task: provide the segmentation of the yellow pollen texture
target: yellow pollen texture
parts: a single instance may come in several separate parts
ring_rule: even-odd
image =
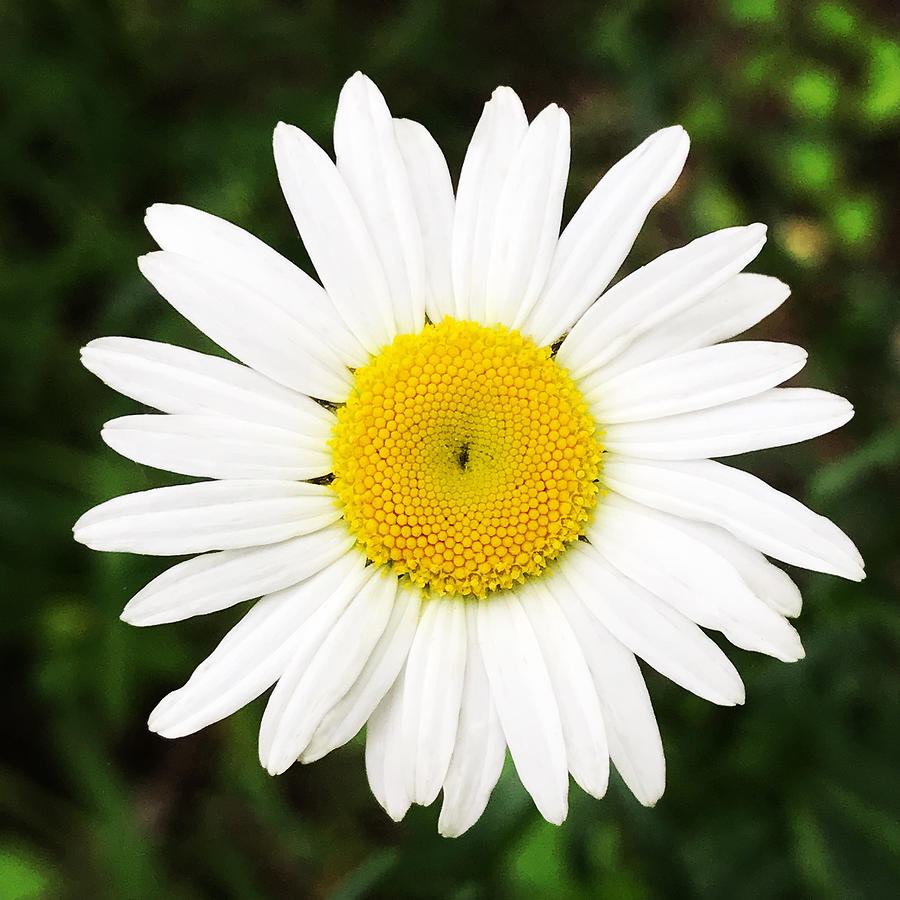
[[[536,574],[582,533],[596,499],[602,452],[593,420],[568,373],[552,359],[550,347],[539,347],[515,331],[447,318],[438,324],[428,324],[420,334],[399,336],[367,365],[356,370],[354,391],[338,413],[333,439],[334,488],[343,504],[343,517],[372,562],[391,565],[397,574],[408,574],[415,583],[442,594],[483,596]]]

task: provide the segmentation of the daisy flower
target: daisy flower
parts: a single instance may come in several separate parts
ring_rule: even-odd
[[[186,206],[154,205],[145,223],[161,250],[140,258],[141,271],[166,300],[238,362],[127,336],[99,338],[83,348],[83,364],[111,387],[161,413],[128,416],[106,423],[101,436],[115,451],[139,463],[206,480],[115,497],[87,512],[75,525],[75,538],[95,550],[190,557],[157,576],[128,603],[121,617],[134,625],[166,624],[259,598],[182,687],[165,697],[149,716],[150,729],[174,739],[224,718],[272,687],[259,730],[259,760],[273,775],[320,758],[366,728],[365,766],[374,796],[394,819],[443,792],[439,831],[457,836],[479,819],[509,753],[525,788],[547,821],[566,818],[569,776],[596,798],[606,791],[610,759],[639,802],[652,806],[664,791],[662,742],[638,660],[716,705],[740,704],[745,690],[734,666],[703,629],[717,630],[736,646],[792,662],[804,656],[789,618],[800,613],[801,596],[789,577],[766,558],[859,580],[864,566],[855,546],[835,525],[752,475],[711,459],[804,440],[843,425],[853,413],[845,399],[814,389],[776,387],[804,367],[806,352],[786,343],[730,340],[772,312],[789,294],[776,278],[742,272],[764,246],[764,226],[730,227],[668,252],[609,287],[652,206],[671,188],[685,162],[689,137],[677,126],[656,132],[609,170],[559,233],[570,151],[568,115],[552,104],[529,122],[515,92],[497,88],[476,125],[455,192],[442,152],[422,124],[393,117],[375,84],[358,72],[341,91],[334,127],[335,162],[302,131],[280,123],[273,136],[277,177],[321,284],[236,225]]]

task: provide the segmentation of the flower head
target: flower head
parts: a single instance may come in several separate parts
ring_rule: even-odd
[[[689,139],[679,126],[658,131],[608,171],[559,234],[569,157],[568,117],[553,104],[529,123],[514,91],[498,87],[477,124],[455,192],[442,153],[423,125],[392,117],[376,85],[357,73],[342,90],[334,128],[336,164],[302,131],[280,123],[275,132],[275,158],[282,189],[322,285],[237,226],[185,206],[153,205],[146,224],[161,249],[140,259],[141,271],[171,304],[240,363],[135,338],[100,338],[83,349],[84,364],[113,388],[163,413],[129,416],[105,424],[102,437],[116,451],[140,463],[208,480],[117,497],[87,512],[75,526],[75,538],[95,549],[166,555],[196,555],[162,573],[128,602],[122,617],[136,626],[172,622],[259,598],[182,688],[166,696],[150,716],[150,728],[167,737],[185,736],[230,714],[273,686],[260,727],[260,761],[272,774],[321,757],[366,727],[366,767],[374,795],[394,819],[442,794],[441,833],[459,835],[480,817],[509,750],[524,786],[549,822],[566,818],[569,773],[589,794],[604,795],[611,760],[640,802],[653,805],[664,790],[664,762],[659,733],[637,658],[714,704],[742,703],[744,685],[727,657],[702,629],[720,630],[734,645],[791,661],[804,654],[788,618],[800,611],[800,595],[788,576],[765,558],[861,580],[863,560],[839,528],[753,476],[710,459],[807,439],[840,426],[853,414],[846,400],[817,390],[776,387],[802,369],[807,354],[785,343],[729,341],[783,303],[789,290],[772,277],[741,273],[765,243],[763,225],[725,229],[671,251],[608,288],[651,207],[676,181]]]

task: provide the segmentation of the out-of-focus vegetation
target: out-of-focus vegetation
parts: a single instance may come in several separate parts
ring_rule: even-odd
[[[0,34],[0,270],[4,385],[0,557],[4,728],[0,769],[0,898],[283,897],[612,897],[895,897],[900,879],[900,619],[898,615],[898,263],[900,39],[896,4],[869,2],[760,0],[600,3],[583,0],[370,2],[213,0],[34,0],[4,3]],[[238,613],[141,631],[118,622],[125,600],[165,565],[159,560],[93,553],[71,542],[70,525],[85,508],[115,494],[163,484],[166,476],[115,457],[98,439],[101,422],[137,409],[78,367],[78,346],[101,334],[136,335],[212,350],[139,276],[134,259],[153,246],[142,225],[143,209],[154,201],[186,202],[233,220],[306,264],[276,181],[269,140],[278,118],[298,124],[327,146],[340,84],[358,67],[377,79],[396,113],[426,122],[457,172],[482,103],[499,82],[517,87],[531,115],[557,100],[573,117],[573,160],[567,215],[609,165],[657,127],[681,121],[693,136],[693,152],[677,188],[655,209],[627,267],[717,227],[760,220],[770,224],[770,241],[754,267],[792,283],[793,299],[754,334],[804,344],[811,361],[794,383],[833,389],[853,399],[857,418],[834,436],[738,461],[840,523],[858,541],[871,573],[861,586],[799,571],[806,602],[799,624],[808,659],[791,666],[731,649],[749,689],[745,708],[717,709],[647,672],[668,755],[669,789],[655,810],[642,809],[615,779],[602,803],[572,788],[570,820],[559,829],[542,822],[511,771],[506,772],[482,821],[465,838],[447,842],[436,835],[437,807],[416,810],[395,827],[368,794],[359,739],[318,764],[272,779],[257,765],[256,735],[262,702],[193,737],[170,743],[146,732],[145,717],[160,696],[183,681]]]

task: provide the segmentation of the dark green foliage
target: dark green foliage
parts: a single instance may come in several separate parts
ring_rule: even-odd
[[[900,138],[900,41],[891,4],[749,0],[604,4],[580,0],[372,2],[211,0],[35,0],[0,5],[0,275],[4,382],[0,554],[4,726],[0,767],[0,897],[147,898],[271,897],[626,898],[894,897],[900,878],[900,619],[898,615],[898,290],[897,149]],[[770,223],[770,241],[755,267],[790,282],[794,298],[755,334],[806,345],[811,362],[795,383],[840,391],[856,404],[857,418],[834,436],[738,461],[838,521],[858,541],[871,573],[863,585],[797,572],[807,602],[799,626],[809,657],[791,666],[731,649],[748,685],[746,708],[715,709],[647,672],[667,751],[670,788],[655,810],[642,809],[615,779],[602,803],[572,789],[570,819],[558,830],[540,820],[509,766],[482,821],[459,841],[436,836],[437,808],[415,810],[397,827],[379,810],[366,785],[360,741],[273,781],[257,764],[256,738],[261,702],[194,737],[170,743],[147,733],[143,722],[158,697],[182,682],[240,611],[143,631],[118,622],[120,607],[164,565],[158,560],[93,553],[71,542],[70,525],[85,508],[116,494],[166,483],[166,476],[118,458],[99,441],[103,421],[136,409],[78,366],[78,346],[102,334],[128,334],[213,349],[140,278],[133,259],[153,246],[142,225],[143,208],[155,201],[187,202],[235,221],[306,264],[277,184],[270,150],[271,128],[279,118],[296,123],[327,145],[339,86],[358,67],[376,79],[397,114],[420,119],[434,132],[457,173],[481,104],[498,82],[518,88],[531,115],[556,100],[573,116],[573,169],[566,209],[571,212],[607,166],[655,128],[680,120],[693,137],[693,153],[675,191],[654,210],[627,268],[713,228],[759,220]]]

